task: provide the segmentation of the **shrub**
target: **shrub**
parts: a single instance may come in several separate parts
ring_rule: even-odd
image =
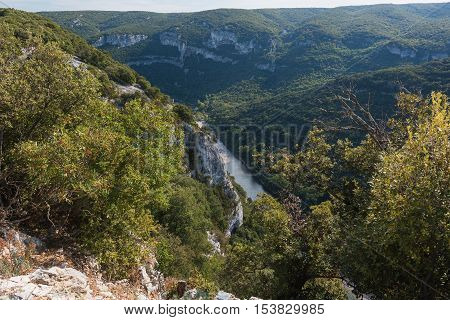
[[[52,45],[37,48],[30,58],[1,66],[0,90],[2,125],[1,129],[7,138],[4,142],[4,166],[1,170],[20,184],[19,205],[12,218],[27,218],[28,225],[48,237],[47,229],[53,230],[53,234],[65,236],[89,253],[95,254],[110,278],[123,278],[147,258],[150,250],[155,244],[157,229],[152,212],[168,207],[170,180],[180,172],[182,155],[182,131],[176,127],[175,117],[171,112],[152,103],[135,100],[129,102],[121,109],[102,100],[98,90],[98,82],[88,70],[77,69],[68,64],[69,58]],[[16,186],[0,185],[7,189]]]
[[[178,104],[174,106],[173,110],[178,116],[181,120],[189,124],[193,124],[194,122],[194,116],[192,110],[188,107],[184,105]]]

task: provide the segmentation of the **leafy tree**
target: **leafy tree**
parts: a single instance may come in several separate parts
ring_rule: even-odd
[[[368,260],[362,263],[370,264],[371,273],[364,275],[361,280],[370,292],[381,298],[417,298],[422,299],[445,298],[449,290],[450,230],[450,219],[449,215],[450,201],[450,146],[449,142],[450,130],[450,110],[446,95],[434,93],[429,101],[419,110],[413,109],[415,113],[420,112],[416,125],[406,127],[407,137],[403,146],[397,150],[384,153],[381,161],[371,182],[372,186],[371,201],[367,218],[367,241],[370,245],[370,253],[366,256]],[[407,99],[412,97],[406,95],[402,97]]]
[[[316,128],[309,133],[304,152],[299,152],[293,155],[283,153],[282,158],[270,169],[274,172],[279,172],[283,178],[289,182],[288,188],[298,194],[305,201],[314,202],[323,197],[325,192],[329,187],[333,162],[329,154],[331,147],[326,141],[322,131]]]
[[[335,273],[332,263],[330,248],[332,247],[334,222],[328,204],[324,204],[314,208],[313,213],[308,217],[292,217],[281,204],[269,196],[265,195],[257,199],[252,205],[251,211],[247,214],[243,227],[239,230],[227,252],[227,258],[224,270],[225,285],[230,290],[245,298],[253,296],[276,299],[313,299],[320,296],[342,298],[346,295],[339,274]],[[327,291],[326,283],[333,283],[332,290]]]
[[[214,261],[218,258],[212,254],[212,247],[207,238],[207,232],[214,232],[221,242],[224,243],[223,231],[226,229],[232,208],[219,188],[210,187],[191,178],[183,176],[179,176],[172,180],[172,185],[168,207],[155,213],[157,220],[169,232],[158,246],[158,255],[162,261],[162,265],[167,275],[174,275],[184,277],[190,277],[195,270],[210,280],[216,277],[216,272],[220,267],[220,261]]]
[[[366,109],[362,109],[362,116],[367,115],[369,123],[364,118],[356,119],[369,133],[360,144],[355,145],[348,139],[329,144],[323,131],[311,130],[306,148],[293,155],[284,152],[269,156],[278,160],[272,169],[287,181],[287,191],[298,195],[305,201],[292,203],[292,196],[285,198],[284,205],[295,223],[294,236],[298,242],[298,250],[304,259],[288,265],[300,267],[302,277],[290,275],[290,281],[297,284],[297,289],[290,287],[284,292],[296,292],[309,296],[326,296],[322,290],[331,293],[339,278],[345,278],[355,289],[356,294],[367,293],[376,298],[445,298],[448,291],[449,232],[448,227],[449,194],[448,190],[449,162],[449,111],[446,95],[434,92],[429,100],[412,94],[400,93],[397,115],[385,124],[377,123]]]
[[[183,152],[182,133],[172,112],[153,103],[140,100],[130,101],[121,109],[101,99],[98,83],[89,70],[73,67],[69,62],[71,58],[51,45],[37,47],[27,59],[16,59],[1,66],[4,76],[0,80],[1,111],[3,140],[2,183],[2,209],[14,203],[16,209],[11,212],[11,219],[26,219],[28,227],[37,229],[46,237],[57,239],[65,237],[98,257],[110,277],[124,277],[136,266],[146,259],[156,239],[157,226],[153,219],[154,212],[168,206],[170,182],[180,171]],[[16,195],[14,199],[7,195]]]

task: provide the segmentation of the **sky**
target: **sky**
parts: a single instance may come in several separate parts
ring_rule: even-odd
[[[351,0],[246,0],[146,0],[0,0],[0,7],[9,7],[29,11],[57,11],[80,10],[106,10],[129,11],[177,12],[190,12],[221,8],[241,8],[245,9],[264,8],[290,8],[313,7],[332,7],[354,5],[362,5],[386,3],[404,4],[405,3],[428,3],[449,2],[438,0]]]

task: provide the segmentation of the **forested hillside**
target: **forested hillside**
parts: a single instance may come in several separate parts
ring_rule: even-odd
[[[294,105],[288,101],[295,110],[292,115],[307,109],[301,102],[310,98],[302,95],[341,76],[403,65],[414,65],[449,56],[450,7],[446,4],[431,4],[427,5],[384,5],[327,9],[229,10],[216,10],[196,13],[176,14],[162,14],[142,12],[51,12],[43,14],[111,53],[117,59],[128,64],[153,81],[165,92],[182,102],[194,105],[208,95],[216,95],[220,101],[224,91],[230,94],[238,90],[237,96],[244,90],[249,101],[259,102],[259,112],[270,113],[272,98],[283,102],[284,96],[291,96],[294,90],[301,100]],[[242,103],[237,97],[233,103],[233,110],[246,108],[247,100]],[[218,103],[215,107],[225,112],[229,109]]]
[[[286,126],[309,126],[318,120],[339,128],[339,103],[334,97],[350,85],[364,101],[370,100],[371,109],[377,119],[393,116],[396,94],[403,89],[428,95],[433,90],[449,93],[450,9],[449,4],[411,4],[407,5],[383,5],[321,9],[223,10],[178,14],[162,14],[142,12],[49,12],[44,14],[130,66],[159,86],[165,93],[203,113],[210,124],[226,131],[221,136],[228,147],[252,168],[252,159],[248,149],[281,148],[271,137],[275,134],[289,135]],[[223,139],[227,134],[239,135],[243,138]],[[247,135],[255,136],[255,141],[248,140]]]
[[[447,95],[449,87],[449,8],[442,5],[369,6],[330,9],[242,10],[221,10],[189,14],[89,12],[45,13],[106,51],[95,49],[84,40],[42,16],[14,10],[0,10],[0,299],[56,298],[41,290],[25,295],[17,280],[23,279],[27,286],[36,274],[72,273],[66,266],[85,267],[94,284],[104,276],[108,288],[122,289],[97,295],[101,298],[143,298],[206,299],[234,295],[239,298],[288,299],[449,299],[450,223],[450,107]],[[227,173],[217,145],[217,137],[232,146],[270,188],[271,195],[262,193],[254,200],[248,199],[243,188]],[[201,112],[194,113],[151,85],[146,78]],[[225,124],[223,135],[214,136],[211,129],[196,120],[206,120],[216,125]],[[16,241],[36,244],[21,251],[8,249]],[[307,123],[306,130],[291,135],[290,129]],[[91,294],[77,292],[71,299],[93,298]],[[130,65],[145,76],[114,60],[113,56]],[[42,278],[31,285],[42,289]],[[137,289],[133,294],[122,290]]]
[[[184,131],[187,110],[169,103],[169,99],[133,70],[115,61],[108,55],[92,47],[79,37],[66,31],[51,21],[36,15],[13,10],[0,10],[0,211],[1,251],[7,238],[8,230],[17,230],[33,236],[48,244],[50,255],[57,255],[56,250],[64,250],[66,255],[77,258],[93,256],[108,279],[132,278],[152,256],[158,260],[160,268],[166,275],[203,282],[211,281],[217,275],[210,271],[215,255],[208,237],[208,231],[224,242],[233,203],[219,186],[208,185],[190,177],[185,160]],[[10,259],[0,258],[0,277],[18,275],[35,262],[29,253],[22,256],[11,255]]]

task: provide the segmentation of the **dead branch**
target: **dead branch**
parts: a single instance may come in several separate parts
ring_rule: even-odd
[[[389,145],[390,141],[385,125],[375,119],[370,111],[370,96],[366,105],[361,104],[359,100],[351,87],[350,88],[344,89],[342,95],[337,95],[336,97],[339,101],[344,111],[344,115],[350,119],[360,128],[369,134],[371,137],[381,149],[385,149]]]

